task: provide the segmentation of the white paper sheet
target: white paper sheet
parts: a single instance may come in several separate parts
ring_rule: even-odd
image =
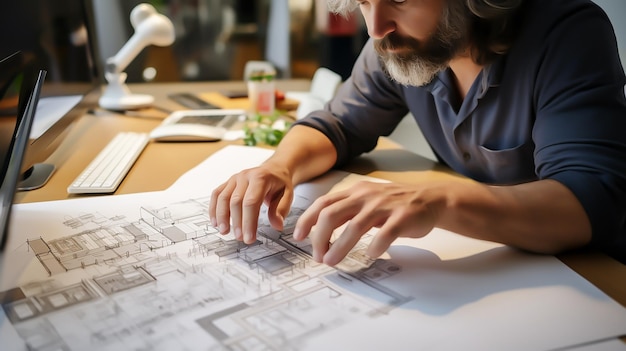
[[[258,164],[272,154],[269,150],[232,145],[214,154],[166,191],[149,193],[15,205],[10,242],[0,258],[0,291],[12,292],[4,295],[0,327],[2,350],[38,349],[44,346],[81,350],[169,349],[314,350],[326,349],[399,350],[546,350],[574,347],[626,334],[626,310],[552,256],[529,255],[497,244],[471,239],[438,229],[422,239],[398,239],[385,256],[370,267],[361,265],[362,251],[374,232],[369,233],[341,265],[343,272],[309,260],[307,243],[294,243],[289,234],[298,215],[320,194],[347,186],[364,177],[337,171],[299,188],[284,234],[271,229],[262,215],[259,245],[246,246],[218,233],[207,224],[206,207],[210,191],[236,171]]]

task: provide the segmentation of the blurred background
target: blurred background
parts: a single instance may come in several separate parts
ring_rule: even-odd
[[[323,66],[337,72],[345,79],[349,75],[351,67],[367,37],[366,29],[359,12],[347,18],[328,13],[325,0],[87,0],[91,2],[94,14],[93,24],[96,42],[96,62],[99,66],[109,57],[113,56],[132,33],[129,17],[131,9],[141,2],[149,2],[174,22],[176,33],[176,41],[170,48],[148,47],[127,71],[130,82],[153,81],[189,81],[242,79],[245,62],[249,60],[268,60],[276,66],[281,78],[311,78],[316,68]],[[595,0],[608,14],[616,28],[622,57],[626,57],[626,23],[621,16],[626,13],[626,0]]]
[[[318,67],[327,67],[346,79],[361,48],[367,39],[366,29],[359,12],[345,18],[329,13],[326,8],[326,0],[68,0],[61,1],[45,0],[3,1],[0,7],[0,28],[6,34],[1,41],[0,53],[5,54],[31,47],[37,58],[60,57],[50,70],[52,75],[71,74],[77,66],[87,61],[79,55],[86,50],[81,46],[86,41],[87,31],[80,31],[84,14],[80,13],[81,3],[85,3],[90,20],[87,25],[93,51],[93,64],[101,77],[105,60],[115,55],[133,33],[129,17],[132,9],[141,2],[149,2],[161,13],[169,17],[175,26],[176,38],[174,44],[168,47],[150,46],[144,49],[126,70],[129,82],[152,82],[234,80],[242,79],[245,63],[251,60],[267,60],[277,68],[280,78],[311,78]],[[626,63],[626,20],[622,17],[626,12],[626,0],[594,0],[607,12],[615,28],[622,58]],[[48,52],[65,48],[51,56]],[[29,28],[17,32],[15,28]]]
[[[127,70],[129,82],[156,81],[162,82],[178,81],[234,80],[243,78],[244,64],[250,60],[266,60],[275,65],[281,78],[311,78],[317,67],[324,66],[340,74],[345,79],[349,74],[351,67],[367,36],[360,15],[344,17],[328,13],[324,0],[86,0],[92,3],[96,64],[101,68],[106,58],[113,56],[133,33],[129,18],[130,11],[140,2],[147,2],[153,5],[158,11],[171,19],[175,26],[176,40],[171,47],[147,47]]]

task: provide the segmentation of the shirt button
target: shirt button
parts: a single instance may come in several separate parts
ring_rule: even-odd
[[[466,162],[471,160],[471,156],[468,152],[464,152],[463,155],[463,160],[466,161]]]

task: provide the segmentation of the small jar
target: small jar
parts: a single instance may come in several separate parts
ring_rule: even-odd
[[[273,115],[275,108],[275,72],[259,71],[254,71],[250,76],[247,83],[250,106],[251,113],[266,115]]]

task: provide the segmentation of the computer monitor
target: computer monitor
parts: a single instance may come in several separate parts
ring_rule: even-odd
[[[21,52],[23,70],[40,69],[48,72],[41,92],[41,96],[22,165],[22,179],[18,186],[19,190],[37,189],[45,184],[57,165],[53,165],[44,163],[59,145],[69,131],[77,118],[96,105],[99,83],[96,69],[93,65],[90,32],[91,12],[87,10],[88,0],[22,0],[18,1],[3,1],[0,5],[0,57],[7,57],[16,52]]]
[[[0,60],[0,111],[4,114],[0,118],[0,162],[0,250],[4,246],[7,236],[10,215],[15,193],[17,189],[17,185],[22,176],[22,165],[27,148],[39,97],[45,77],[47,71],[39,71],[35,77],[34,72],[22,70],[22,58],[18,52],[8,57]]]

